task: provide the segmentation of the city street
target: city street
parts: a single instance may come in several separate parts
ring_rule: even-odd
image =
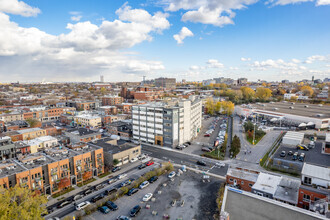
[[[94,192],[76,201],[74,201],[78,204],[84,201],[89,201],[94,197],[97,195],[104,193],[104,191],[116,187],[122,182],[130,178],[138,179],[141,175],[153,169],[160,164],[159,162],[155,162],[155,164],[153,165],[140,170],[136,168],[136,167],[126,172],[127,176],[120,180],[111,184],[107,184],[107,180],[103,182],[106,183],[106,187],[100,190]],[[67,215],[73,214],[75,210],[73,203],[72,203],[60,209],[54,209],[56,210],[45,217],[46,220],[53,217],[59,217],[61,218]],[[50,206],[55,208],[56,204],[52,206]]]
[[[237,160],[240,160],[253,163],[259,163],[260,160],[273,144],[277,138],[281,133],[281,131],[275,130],[271,130],[254,146],[247,141],[242,131],[242,126],[240,123],[240,119],[237,115],[234,118],[234,126],[233,133],[239,137],[241,142],[241,150],[239,154],[236,157]]]

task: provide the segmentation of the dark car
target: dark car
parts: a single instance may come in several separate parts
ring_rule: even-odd
[[[107,201],[105,204],[110,210],[114,211],[118,209],[118,207],[115,203],[111,201]]]
[[[292,156],[293,154],[292,150],[291,152],[290,150],[288,153],[289,156]]]
[[[175,147],[177,148],[175,149],[182,150],[183,150],[183,147],[180,145],[179,145]]]
[[[133,182],[130,180],[131,179],[127,180],[121,183],[121,187],[123,187],[131,184]]]
[[[93,191],[92,189],[89,189],[85,191],[84,194],[85,195],[91,194]]]
[[[140,211],[141,210],[141,206],[138,205],[136,206],[130,211],[130,215],[131,217],[135,217]]]
[[[191,142],[187,141],[189,142],[184,143],[190,145],[191,145]]]
[[[146,167],[146,164],[140,164],[142,165],[138,166],[138,169],[142,169]]]
[[[132,189],[128,191],[127,195],[130,196],[136,193],[137,191],[138,193],[138,189],[136,188],[132,188]]]
[[[70,204],[72,202],[68,201],[65,201],[63,202],[58,205],[57,206],[58,209],[63,208],[65,206]]]
[[[91,201],[91,202],[95,203],[95,202],[104,198],[104,196],[105,195],[102,194],[98,195],[92,198]]]
[[[112,170],[112,172],[115,172],[120,170],[122,168],[118,166],[116,168],[115,166]]]
[[[113,189],[105,190],[104,195],[108,195],[117,191],[117,189],[115,188],[111,188]]]
[[[99,207],[98,210],[104,214],[106,214],[110,212],[110,209],[106,206],[101,206],[103,207]]]
[[[148,181],[150,182],[148,183],[152,183],[156,181],[157,181],[158,177],[159,176],[155,176],[151,177]]]
[[[285,157],[286,156],[286,152],[284,151],[283,150],[280,154],[280,157]]]
[[[206,166],[206,163],[203,161],[198,160],[197,163],[197,164],[202,166]]]

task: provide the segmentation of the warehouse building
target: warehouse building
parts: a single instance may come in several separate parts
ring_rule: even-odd
[[[235,109],[235,111],[238,115],[247,117],[255,114],[269,119],[274,121],[279,120],[284,124],[289,124],[293,126],[299,127],[300,124],[301,129],[306,128],[317,128],[315,129],[328,128],[330,125],[330,106],[326,105],[320,105],[297,103],[289,102],[283,101],[285,102],[276,102],[253,104],[237,106]]]
[[[282,144],[285,145],[291,145],[295,146],[301,144],[303,141],[304,137],[304,133],[289,131],[284,135],[284,136],[282,140]]]

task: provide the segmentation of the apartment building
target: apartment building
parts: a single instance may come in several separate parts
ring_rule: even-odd
[[[50,195],[59,192],[67,187],[72,186],[104,173],[103,149],[96,146],[88,146],[86,143],[75,145],[70,145],[70,148],[62,147],[58,147],[47,149],[42,153],[37,153],[23,156],[16,159],[11,159],[0,162],[0,185],[6,188],[13,187],[18,184],[22,187],[26,187],[32,190],[37,190],[42,193]]]
[[[29,154],[30,152],[30,148],[29,146],[19,142],[14,143],[11,139],[10,137],[6,136],[4,137],[0,137],[0,161],[12,158],[15,158],[22,155]]]
[[[42,108],[33,108],[26,110],[28,111],[23,112],[23,120],[32,119],[36,119],[40,121],[50,121],[59,120],[61,115],[68,111],[76,110],[73,108],[66,108],[68,107],[62,108],[49,108],[43,107],[45,108],[40,107]]]
[[[30,140],[23,141],[24,144],[28,146],[29,146],[30,150],[31,153],[35,153],[39,151],[41,149],[45,149],[54,147],[58,145],[58,141],[57,138],[50,136],[45,136],[41,137]]]
[[[102,97],[102,106],[111,106],[121,104],[123,101],[124,100],[123,97],[117,96],[104,96],[106,97]]]
[[[189,141],[193,138],[196,137],[201,128],[202,112],[202,101],[191,95],[190,99],[170,99],[163,102],[157,102],[141,105],[133,106],[132,110],[133,128],[133,141],[139,141],[163,146],[174,147],[179,144]]]
[[[163,77],[155,79],[155,86],[158,87],[162,87],[168,89],[175,89],[176,87],[176,78],[164,78]]]
[[[101,133],[90,129],[84,128],[74,128],[64,132],[65,136],[69,137],[71,142],[74,143],[83,142],[87,142],[102,138],[101,137]]]
[[[87,110],[95,110],[99,108],[99,102],[97,101],[66,101],[65,106],[69,107],[73,107],[77,109],[78,110],[86,111]]]
[[[74,117],[74,120],[76,124],[86,127],[101,127],[102,125],[102,118],[99,116],[98,115],[82,114],[83,115],[78,115]]]
[[[12,112],[14,113],[0,114],[0,120],[4,122],[5,123],[21,120],[23,120],[23,114],[18,112]]]
[[[20,134],[21,136],[22,134],[22,140],[29,140],[34,139],[38,137],[46,136],[47,133],[46,130],[39,128],[28,128],[30,129],[25,129],[16,131],[16,133]]]

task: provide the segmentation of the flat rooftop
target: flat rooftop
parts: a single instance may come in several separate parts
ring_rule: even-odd
[[[249,180],[249,181],[256,182],[258,178],[259,173],[251,172],[240,169],[233,168],[229,168],[227,172],[227,175],[235,177],[242,179]]]
[[[27,170],[28,169],[24,167],[18,163],[14,160],[13,159],[9,159],[9,160],[4,161],[0,163],[0,178],[4,178],[5,177],[13,174],[22,172]]]
[[[114,140],[110,138],[104,138],[99,140],[98,140],[95,142],[90,142],[87,144],[91,145],[95,145],[103,148],[104,152],[108,152],[112,154],[115,154],[135,147],[139,145],[133,143],[127,142],[123,140],[118,140],[116,145],[110,143],[108,142]]]
[[[252,189],[254,189],[272,194],[273,195],[274,195],[278,186],[280,182],[282,177],[269,174],[265,173],[259,173],[258,178],[254,185],[253,185]]]
[[[73,129],[69,129],[66,131],[72,134],[77,135],[79,135],[80,136],[93,134],[97,133],[99,133],[95,131],[90,129],[82,128],[75,128]]]
[[[330,105],[325,105],[321,106],[316,104],[309,104],[299,103],[291,104],[291,102],[276,102],[274,103],[267,103],[255,104],[251,104],[249,105],[258,110],[263,110],[281,113],[289,114],[308,117],[317,118],[321,119],[330,118]],[[293,106],[293,109],[289,108]],[[304,107],[307,106],[309,107]],[[276,110],[274,109],[277,108]]]
[[[271,220],[296,219],[303,220],[307,220],[324,219],[325,216],[320,215],[310,211],[278,201],[264,197],[248,192],[246,192],[228,187],[226,187],[225,194],[222,207],[222,211],[228,212],[231,220]]]

